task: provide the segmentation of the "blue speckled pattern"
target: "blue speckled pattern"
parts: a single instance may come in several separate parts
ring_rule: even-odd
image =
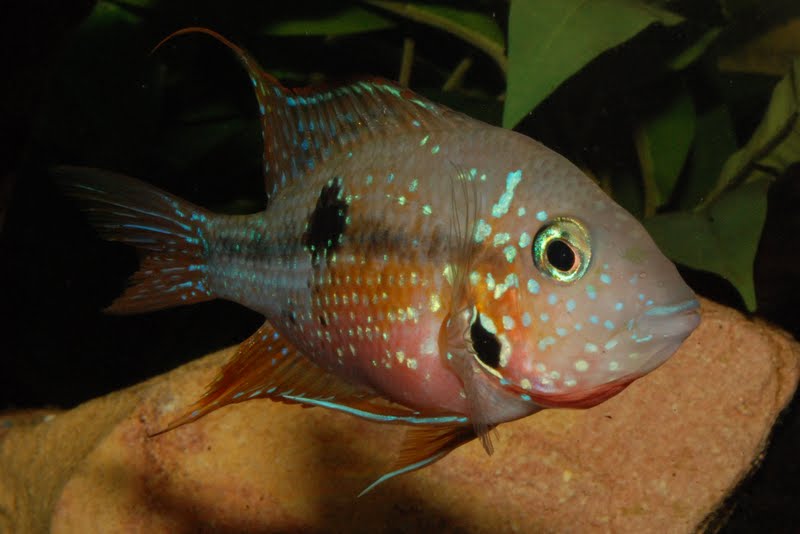
[[[106,237],[137,246],[147,253],[130,289],[111,306],[112,312],[137,312],[216,298],[236,301],[265,315],[265,325],[245,343],[203,397],[167,428],[174,428],[227,404],[259,397],[334,409],[373,421],[407,424],[414,428],[393,471],[378,481],[431,463],[471,438],[479,437],[490,452],[489,429],[548,407],[589,407],[605,400],[664,362],[699,323],[696,298],[640,224],[571,163],[528,137],[481,123],[428,101],[386,80],[369,79],[338,87],[293,90],[283,87],[242,50],[210,30],[191,28],[177,33],[206,32],[235,50],[252,79],[262,118],[265,152],[264,169],[269,205],[265,211],[243,216],[217,215],[132,179],[84,169],[64,169],[66,190],[86,203],[96,225]]]

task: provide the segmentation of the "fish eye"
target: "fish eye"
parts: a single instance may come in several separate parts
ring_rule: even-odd
[[[540,229],[535,238],[532,247],[532,253],[534,264],[539,271],[546,276],[559,282],[568,283],[579,280],[585,273],[588,268],[591,258],[591,251],[590,240],[588,232],[580,222],[574,219],[566,217],[560,217],[552,220]]]

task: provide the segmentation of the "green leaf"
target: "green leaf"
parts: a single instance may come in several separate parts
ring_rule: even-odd
[[[679,212],[660,215],[644,220],[644,224],[664,253],[673,260],[689,267],[719,274],[735,286],[750,311],[756,309],[756,298],[753,280],[753,264],[766,214],[768,180],[761,179],[744,185],[722,195],[700,212]]]
[[[394,27],[393,21],[370,10],[357,6],[348,6],[335,12],[277,21],[270,23],[264,28],[264,32],[270,35],[281,36],[340,36],[382,30]]]
[[[641,164],[645,188],[645,216],[653,215],[656,209],[666,203],[670,197],[681,173],[693,140],[695,124],[694,104],[688,91],[681,91],[672,100],[667,103],[660,113],[646,120],[636,132],[636,144]]]
[[[710,45],[714,42],[721,32],[723,28],[715,27],[707,31],[691,45],[669,61],[668,66],[670,69],[678,71],[684,69],[692,64],[703,55]]]
[[[504,73],[507,68],[507,60],[505,56],[505,41],[502,30],[494,18],[484,13],[445,5],[377,0],[366,0],[367,3],[408,19],[435,27],[461,38],[491,56]]]
[[[793,63],[791,71],[775,86],[766,114],[748,142],[743,148],[732,155],[725,164],[715,188],[709,195],[712,199],[731,184],[747,183],[775,177],[780,174],[790,165],[800,160],[800,59],[796,59]]]
[[[695,142],[686,175],[686,188],[681,196],[679,204],[684,209],[693,208],[704,202],[717,181],[726,159],[735,151],[737,146],[731,117],[728,108],[723,105],[719,105],[697,117],[695,133]]]
[[[721,71],[740,72],[758,73],[777,76],[785,75],[792,67],[792,58],[800,55],[800,17],[788,21],[746,43],[731,53],[719,58],[718,65]]]
[[[507,127],[513,127],[563,82],[603,52],[628,40],[652,24],[676,25],[684,19],[680,16],[642,1],[630,0],[565,0],[558,2],[550,0],[512,0],[509,24],[509,63],[507,95],[503,124]]]

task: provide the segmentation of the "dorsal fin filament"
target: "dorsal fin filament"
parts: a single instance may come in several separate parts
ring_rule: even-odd
[[[201,33],[211,36],[232,50],[243,64],[254,86],[261,116],[264,145],[264,170],[267,195],[271,197],[287,184],[314,170],[320,163],[337,155],[346,154],[359,143],[369,138],[418,129],[422,131],[466,125],[470,119],[434,103],[391,81],[379,78],[364,78],[345,85],[298,88],[286,88],[275,78],[263,70],[255,59],[243,49],[218,33],[203,27],[190,27],[174,32],[159,43],[155,50],[174,37],[191,33]]]

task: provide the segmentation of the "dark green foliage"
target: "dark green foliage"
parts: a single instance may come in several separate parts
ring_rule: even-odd
[[[259,206],[262,195],[257,179],[261,154],[255,104],[245,75],[222,47],[201,36],[180,37],[150,56],[150,49],[172,30],[195,25],[209,26],[249,49],[265,67],[289,84],[304,84],[366,73],[398,78],[432,98],[484,120],[515,128],[537,137],[583,168],[623,205],[639,216],[669,257],[689,267],[719,274],[734,285],[750,310],[756,305],[752,268],[767,210],[767,188],[800,158],[799,110],[800,46],[788,51],[772,42],[800,41],[797,2],[593,0],[532,0],[412,3],[387,1],[274,3],[255,0],[208,4],[178,0],[101,0],[62,50],[36,137],[60,163],[90,164],[148,177],[178,175],[180,183],[170,185],[174,192],[207,199],[210,207],[241,211]],[[745,53],[756,38],[763,63]],[[794,22],[776,39],[773,29],[788,21]],[[198,176],[220,176],[217,183],[199,180]]]

